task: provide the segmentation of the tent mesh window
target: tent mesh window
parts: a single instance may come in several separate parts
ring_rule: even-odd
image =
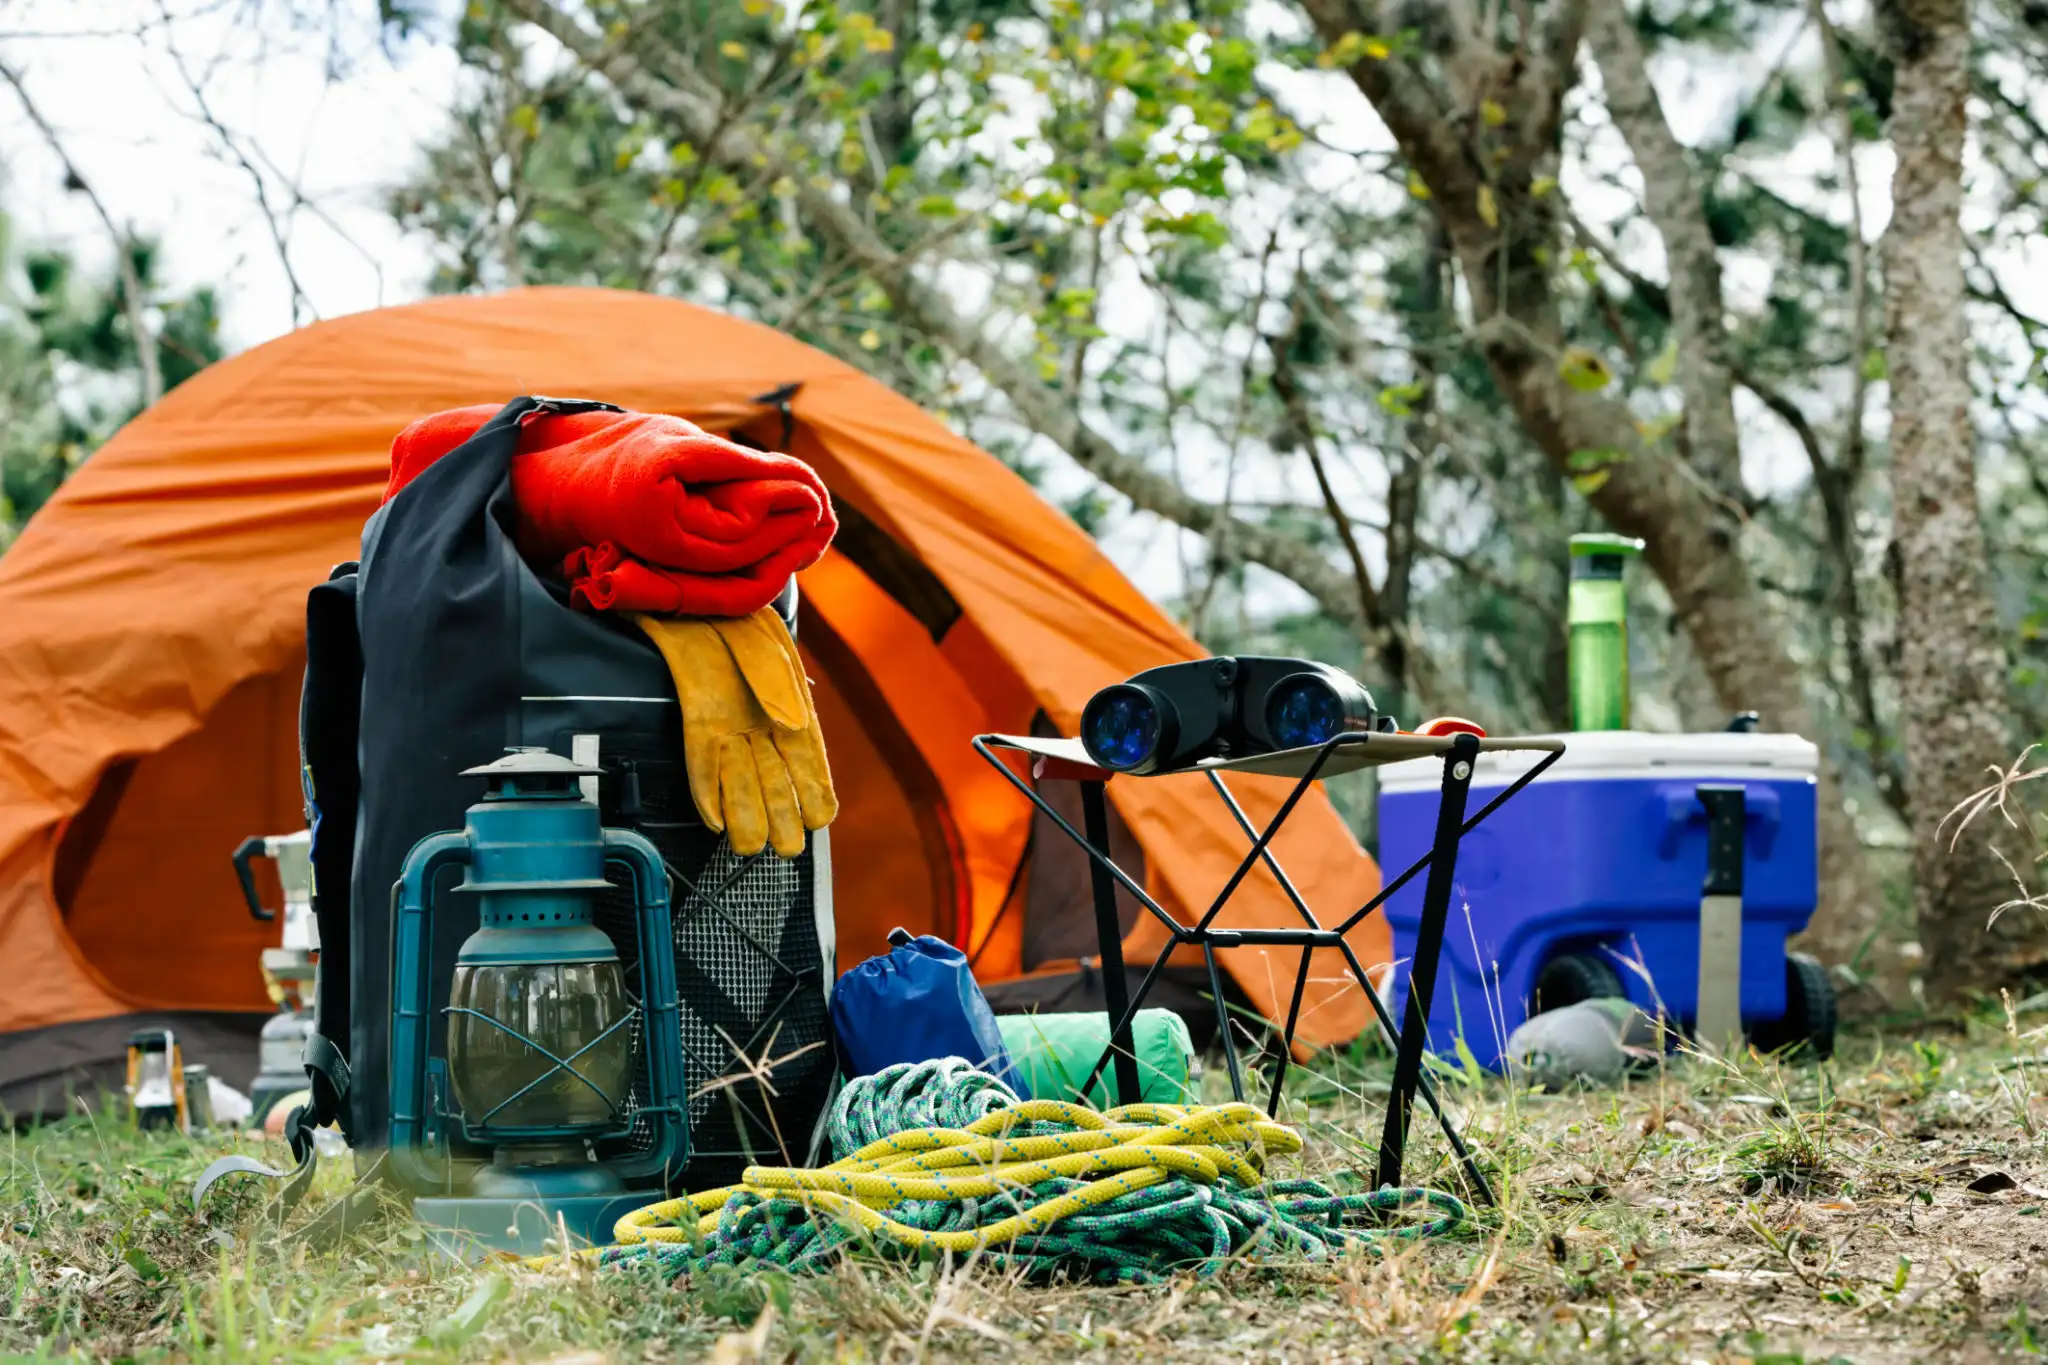
[[[641,754],[630,737],[607,734],[605,767],[630,759],[641,773],[642,813],[636,824],[669,862],[672,878],[671,914],[691,1148],[682,1183],[693,1189],[733,1183],[750,1163],[802,1164],[830,1089],[835,1063],[816,915],[813,848],[790,861],[767,852],[744,859],[698,820],[680,763],[653,750]],[[599,897],[594,921],[615,941],[630,982],[637,980],[641,950],[629,891],[617,886]],[[601,782],[600,803],[606,825],[628,824],[617,807],[619,782]],[[636,1019],[634,1083],[629,1110],[644,1104],[645,1068]],[[645,1151],[652,1142],[646,1121],[637,1121],[622,1142],[628,1151]]]

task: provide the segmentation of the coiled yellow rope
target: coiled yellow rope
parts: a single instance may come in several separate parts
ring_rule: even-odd
[[[1004,1244],[1048,1229],[1064,1218],[1179,1175],[1210,1185],[1225,1173],[1246,1188],[1259,1184],[1265,1154],[1299,1152],[1300,1136],[1243,1102],[1194,1108],[1139,1103],[1101,1113],[1065,1102],[1032,1100],[989,1114],[964,1130],[935,1128],[909,1130],[870,1144],[851,1156],[820,1169],[749,1167],[738,1185],[646,1206],[621,1219],[613,1234],[622,1248],[651,1242],[682,1243],[713,1234],[729,1200],[742,1191],[768,1199],[796,1195],[809,1204],[908,1248],[964,1252]],[[1101,1176],[1077,1190],[1035,1203],[1010,1216],[973,1229],[935,1232],[913,1227],[878,1211],[904,1202],[1024,1195],[1046,1181]],[[1064,1123],[1079,1131],[1041,1136],[1007,1137],[1020,1124]],[[680,1221],[691,1213],[698,1217],[687,1229]],[[972,1173],[933,1175],[965,1167]],[[1225,1143],[1244,1146],[1244,1154],[1225,1148]]]
[[[1314,1260],[1361,1238],[1438,1234],[1463,1220],[1462,1204],[1430,1189],[1340,1194],[1310,1180],[1266,1181],[1267,1157],[1301,1151],[1300,1135],[1243,1103],[1193,1107],[1141,1103],[1101,1112],[1065,1102],[1019,1099],[998,1081],[955,1059],[899,1066],[851,1082],[835,1110],[833,1131],[842,1148],[881,1133],[822,1169],[750,1166],[739,1184],[644,1206],[618,1221],[614,1246],[582,1253],[605,1264],[650,1264],[668,1274],[714,1264],[814,1267],[854,1242],[906,1254],[983,1252],[1034,1271],[1141,1280],[1176,1266],[1212,1272],[1237,1255],[1288,1254]],[[1384,1226],[1384,1219],[1421,1203],[1434,1209],[1436,1220]],[[910,1126],[917,1118],[942,1120],[938,1125]]]

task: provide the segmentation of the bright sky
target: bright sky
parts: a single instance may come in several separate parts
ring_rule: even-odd
[[[177,54],[202,87],[213,113],[262,167],[274,204],[289,205],[294,182],[314,206],[293,216],[288,244],[295,272],[319,317],[418,297],[428,261],[421,245],[405,240],[381,204],[382,192],[404,176],[418,145],[439,119],[456,66],[448,49],[413,43],[387,60],[367,24],[340,36],[292,31],[277,0],[166,0],[176,17]],[[162,240],[171,285],[215,284],[224,294],[226,339],[231,349],[244,348],[292,328],[291,293],[248,172],[232,160],[203,120],[171,51],[157,0],[0,0],[0,61],[15,71],[83,174],[117,220]],[[65,193],[59,163],[10,90],[0,87],[0,203],[18,239],[66,245],[92,263],[107,260],[107,236],[83,195]],[[362,14],[372,5],[339,0],[332,9]]]

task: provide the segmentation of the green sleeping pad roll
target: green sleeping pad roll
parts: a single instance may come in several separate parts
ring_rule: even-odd
[[[1084,1100],[1078,1091],[1109,1043],[1110,1019],[1105,1013],[1038,1013],[997,1016],[1002,1037],[1032,1098],[1082,1102],[1101,1109],[1114,1105],[1114,1067],[1109,1068]],[[1197,1103],[1191,1039],[1185,1022],[1173,1011],[1159,1008],[1139,1010],[1132,1025],[1142,1102],[1178,1104]]]

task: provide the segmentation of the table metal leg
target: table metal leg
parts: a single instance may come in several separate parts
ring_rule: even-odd
[[[1103,1051],[1077,1093],[1083,1097],[1089,1096],[1117,1053],[1113,1039],[1119,1033],[1128,1035],[1134,1023],[1135,1015],[1142,1007],[1180,940],[1168,939],[1122,1012],[1112,1014],[1112,1041]]]
[[[1497,794],[1477,813],[1464,822],[1459,831],[1460,838],[1471,832],[1493,812],[1535,780],[1562,756],[1562,750],[1546,753],[1541,760]],[[1430,853],[1417,860],[1391,881],[1385,881],[1375,896],[1336,927],[1339,934],[1347,934],[1370,913],[1388,900],[1431,863],[1434,854]]]
[[[1226,1065],[1233,1091],[1233,1099],[1242,1103],[1246,1098],[1239,1058],[1231,1032],[1231,1022],[1223,989],[1214,944],[1206,938],[1201,943],[1219,1026],[1219,1035],[1224,1051]]]
[[[1381,1146],[1377,1184],[1382,1187],[1401,1185],[1405,1142],[1426,1046],[1434,984],[1446,926],[1465,811],[1477,752],[1477,738],[1460,734],[1445,757],[1438,815],[1417,939],[1411,963],[1403,1029],[1398,1040],[1395,1070]]]
[[[1286,1071],[1291,1059],[1291,1053],[1310,970],[1313,948],[1304,947],[1292,995],[1286,1023],[1274,1061],[1269,1097],[1269,1116],[1277,1119]]]
[[[1133,1019],[1122,950],[1122,931],[1115,901],[1116,883],[1106,863],[1111,856],[1104,782],[1085,782],[1081,784],[1086,838],[1101,856],[1090,860],[1090,873],[1106,1006],[1111,1025],[1110,1045],[1114,1058],[1118,1104],[1138,1103],[1141,1090],[1135,1054]]]
[[[1466,1144],[1449,1112],[1445,1108],[1437,1089],[1425,1072],[1417,1072],[1418,1092],[1436,1117],[1442,1132],[1465,1171],[1473,1191],[1480,1203],[1490,1207],[1497,1203],[1489,1182]],[[1387,1038],[1391,1041],[1398,1039],[1392,1020],[1371,984],[1369,974],[1348,942],[1339,944],[1351,972],[1372,1001]]]
[[[1418,1092],[1435,1117],[1464,1168],[1476,1195],[1489,1207],[1495,1201],[1490,1187],[1426,1074],[1417,1073]],[[1306,983],[1311,949],[1305,950],[1283,1041],[1284,1053],[1276,1062],[1268,1112],[1277,1119],[1281,1078],[1291,1057],[1291,1047]],[[1398,1027],[1349,942],[1339,944],[1348,966],[1391,1044],[1398,1039]],[[1321,924],[1269,848],[1262,855],[1268,868],[1307,926],[1318,930]],[[1212,785],[1239,826],[1250,838],[1258,833],[1218,773],[1209,773]],[[1488,812],[1484,811],[1464,825],[1462,832],[1468,831]]]

